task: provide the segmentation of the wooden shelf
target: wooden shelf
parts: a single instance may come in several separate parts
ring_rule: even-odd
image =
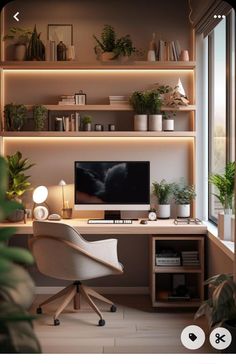
[[[172,307],[184,307],[182,308],[191,307],[196,307],[200,306],[201,302],[199,299],[193,299],[189,301],[176,301],[160,300],[154,301],[152,305],[153,305],[153,307],[165,308]]]
[[[46,61],[6,61],[0,63],[0,68],[7,70],[22,70],[20,69],[29,70],[35,69],[44,70],[50,69],[55,70],[164,70],[168,70],[172,69],[177,70],[192,70],[196,67],[196,62],[192,61],[185,62],[183,61],[168,61],[164,62],[158,61],[154,62],[142,61],[137,61],[128,63],[121,63],[113,61],[108,62],[92,63],[85,63],[85,64],[74,61],[60,61],[56,62]]]
[[[190,267],[182,266],[167,266],[165,267],[161,266],[157,266],[154,268],[154,272],[157,273],[201,273],[202,271],[201,267],[199,266],[193,267],[195,266],[188,266]]]
[[[86,137],[195,137],[197,132],[191,131],[184,131],[162,132],[148,131],[144,132],[130,131],[101,131],[103,132],[95,131],[90,131],[68,132],[46,131],[39,132],[33,131],[22,131],[22,132],[7,131],[5,132],[0,132],[0,137],[31,137],[29,138],[36,137],[77,137],[81,138]]]

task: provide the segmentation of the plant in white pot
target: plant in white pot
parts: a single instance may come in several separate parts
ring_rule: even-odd
[[[163,114],[163,130],[166,131],[174,131],[174,117],[176,114],[177,113],[170,111],[172,112],[165,112],[161,113]]]
[[[210,298],[202,303],[195,315],[195,319],[205,315],[208,321],[209,329],[219,326],[223,327],[230,331],[232,338],[231,344],[227,348],[223,350],[223,352],[230,353],[235,353],[236,343],[236,284],[234,280],[232,274],[220,274],[209,278],[206,280],[205,285],[208,285],[211,290]]]
[[[167,183],[163,178],[160,183],[156,182],[157,181],[153,182],[153,192],[156,197],[157,197],[158,203],[157,214],[158,218],[162,219],[166,219],[170,218],[170,200],[172,195],[174,183]]]
[[[148,121],[147,110],[148,108],[147,103],[147,92],[143,91],[135,91],[131,96],[129,100],[129,101],[133,108],[135,113],[134,118],[134,130],[137,131],[147,131],[148,126],[147,119]]]
[[[27,45],[33,32],[29,29],[22,28],[16,27],[11,27],[9,30],[8,34],[4,36],[3,40],[11,40],[15,41],[14,46],[14,59],[18,61],[24,61],[26,56],[26,51]]]
[[[231,228],[233,201],[234,196],[235,174],[235,162],[230,162],[226,165],[224,174],[211,174],[209,178],[209,182],[217,188],[218,192],[213,194],[220,202],[224,211],[218,214],[218,236],[223,240],[231,240]]]
[[[92,117],[89,115],[84,115],[81,120],[81,121],[83,125],[83,130],[86,131],[91,131],[92,129]]]
[[[173,190],[173,195],[177,209],[176,208],[176,213],[178,218],[185,218],[190,217],[190,205],[192,200],[196,198],[195,187],[192,185],[186,185],[182,180],[180,184],[175,184]]]
[[[147,94],[147,106],[149,115],[148,118],[148,129],[151,131],[162,131],[162,119],[161,106],[163,105],[163,101],[160,94],[157,90],[152,90],[154,91],[149,91]]]

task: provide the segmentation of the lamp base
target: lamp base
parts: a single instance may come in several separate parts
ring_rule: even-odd
[[[72,217],[72,208],[63,208],[62,211],[62,218],[65,219],[71,219]]]

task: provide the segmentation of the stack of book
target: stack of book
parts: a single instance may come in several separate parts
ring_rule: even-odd
[[[157,46],[157,50],[156,59],[159,61],[178,61],[180,57],[181,49],[180,44],[178,40],[172,41],[166,41],[160,40]]]
[[[126,105],[128,104],[128,100],[127,96],[109,96],[109,99],[110,105]]]
[[[179,254],[175,252],[167,252],[163,251],[156,254],[156,265],[159,266],[180,266],[181,264],[181,260]]]
[[[61,98],[60,101],[59,100],[58,105],[74,105],[75,103],[75,96],[73,95],[63,95],[59,97]]]
[[[183,251],[181,252],[182,260],[182,265],[185,266],[199,266],[200,264],[199,258],[198,251]]]

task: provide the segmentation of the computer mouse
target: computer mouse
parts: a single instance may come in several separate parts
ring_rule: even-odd
[[[149,222],[146,220],[142,220],[144,219],[140,220],[140,224],[147,224]]]

